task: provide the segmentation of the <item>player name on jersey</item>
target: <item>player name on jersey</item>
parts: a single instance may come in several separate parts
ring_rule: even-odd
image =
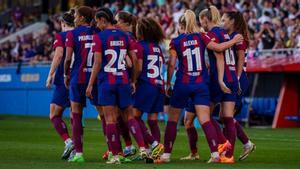
[[[83,35],[78,37],[78,41],[82,41],[93,40],[93,35]]]
[[[184,42],[184,47],[197,45],[198,44],[197,40],[191,40]]]
[[[111,41],[110,44],[110,46],[124,46],[124,41]]]

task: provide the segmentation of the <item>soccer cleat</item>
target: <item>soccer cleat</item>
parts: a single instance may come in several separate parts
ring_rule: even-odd
[[[105,163],[107,164],[121,164],[121,163],[120,159],[118,155],[114,156]]]
[[[223,144],[219,144],[218,149],[219,154],[222,155],[227,151],[232,149],[232,147],[229,141],[228,140]]]
[[[239,158],[240,161],[242,161],[246,159],[250,154],[251,153],[255,151],[256,147],[256,145],[251,142],[251,145],[249,146],[244,146],[243,151]]]
[[[131,163],[133,161],[125,157],[121,156],[119,156],[119,159],[121,163]]]
[[[152,149],[151,158],[156,159],[158,158],[161,153],[162,153],[164,149],[164,145],[159,143],[159,144]]]
[[[231,157],[221,156],[220,158],[220,162],[223,163],[227,164],[231,164],[235,163],[234,157],[233,156]]]
[[[148,158],[148,154],[146,150],[144,149],[140,149],[140,155],[141,159],[145,159]]]
[[[76,151],[74,149],[70,154],[68,158],[68,162],[71,158],[72,160],[76,154]]]
[[[135,155],[137,151],[135,146],[131,146],[128,150],[126,147],[123,151],[124,157],[134,156]]]
[[[75,155],[74,157],[68,160],[68,162],[77,163],[84,163],[85,161],[82,155],[77,156],[79,155]]]
[[[162,156],[159,158],[154,160],[154,163],[158,164],[165,163],[169,163],[170,162],[170,158],[165,158]]]
[[[220,158],[215,158],[211,157],[207,162],[208,163],[220,163]]]
[[[104,160],[108,160],[109,153],[110,153],[108,149],[103,155],[102,158]]]
[[[188,156],[180,158],[180,160],[188,160],[192,161],[195,160],[199,160],[200,158],[198,153],[192,154],[194,153],[190,153]]]
[[[68,144],[67,144],[64,149],[64,151],[61,157],[61,159],[66,160],[68,159],[71,153],[74,149],[74,146],[72,142]]]

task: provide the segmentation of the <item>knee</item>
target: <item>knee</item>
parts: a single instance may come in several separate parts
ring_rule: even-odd
[[[193,127],[194,127],[193,122],[193,120],[189,119],[185,119],[184,122],[185,129],[187,129]]]

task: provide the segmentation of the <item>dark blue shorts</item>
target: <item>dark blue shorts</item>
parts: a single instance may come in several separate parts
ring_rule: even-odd
[[[130,84],[115,84],[113,85],[105,83],[102,83],[98,85],[99,96],[98,97],[100,105],[105,106],[117,106],[122,109],[132,105],[132,89]]]
[[[208,87],[206,83],[194,84],[180,84],[176,83],[174,87],[172,97],[171,95],[170,105],[173,107],[183,109],[187,107],[188,105],[188,101],[191,100],[192,104],[195,105],[205,105],[209,106],[210,102],[210,96]]]
[[[134,102],[134,107],[136,108],[142,112],[150,113],[154,113],[163,112],[164,100],[165,96],[160,88],[146,82],[139,82],[137,88],[135,95]]]
[[[79,103],[83,105],[84,106],[86,106],[86,93],[87,85],[85,84],[70,84],[70,100],[73,102]],[[91,104],[95,106],[99,105],[98,102],[98,89],[96,85],[93,88],[92,93],[93,99],[90,99]]]
[[[236,102],[237,98],[238,84],[237,82],[231,83],[226,84],[229,89],[231,89],[232,93],[231,94],[227,94],[225,93],[221,90],[218,82],[211,82],[210,88],[210,92],[211,102],[212,102],[216,104],[222,102]]]
[[[187,112],[196,113],[195,107],[191,100],[189,100],[188,103],[188,105],[185,109]]]
[[[55,104],[62,107],[63,108],[70,107],[70,105],[69,90],[64,86],[66,85],[62,84],[60,85],[55,85],[55,89],[54,90],[52,99],[51,103],[54,104]]]

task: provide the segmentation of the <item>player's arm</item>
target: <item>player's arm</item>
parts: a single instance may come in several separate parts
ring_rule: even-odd
[[[171,82],[174,72],[176,64],[177,56],[177,54],[175,50],[174,49],[170,49],[169,54],[170,52],[170,56],[167,70],[167,95],[170,97],[168,93],[168,92],[171,87]]]
[[[238,79],[240,78],[242,73],[245,62],[245,50],[238,50],[237,53],[238,60],[237,61],[237,75]]]
[[[243,36],[239,34],[235,36],[232,40],[225,42],[221,43],[217,43],[213,41],[211,41],[207,44],[207,48],[214,51],[218,52],[222,52],[227,49],[231,47],[237,43],[239,43],[243,41]]]
[[[223,53],[220,53],[214,52],[216,58],[217,68],[218,76],[218,80],[221,90],[225,93],[231,93],[231,91],[225,84],[223,78],[224,80],[224,77],[225,63]]]
[[[66,45],[65,43],[66,49],[66,54],[64,64],[64,81],[65,85],[68,89],[69,85],[70,79],[70,67],[72,60],[72,56],[74,51],[74,47],[73,34],[72,32],[68,32],[66,38],[67,36],[66,41]]]
[[[125,58],[126,65],[128,68],[132,68],[132,62],[129,56],[127,54]]]
[[[51,64],[50,70],[48,76],[46,84],[46,87],[49,88],[51,87],[53,78],[54,78],[55,72],[62,59],[64,50],[63,47],[56,47],[55,50],[53,60]]]
[[[93,63],[91,75],[89,81],[88,86],[86,90],[86,96],[92,98],[92,90],[94,85],[97,78],[97,76],[101,68],[102,60],[102,56],[100,52],[95,52],[94,55],[94,63]]]
[[[71,59],[72,61],[73,48],[71,47],[67,47],[66,50],[66,55],[64,63],[64,73],[65,85],[68,89],[69,85],[70,75],[69,73],[70,71]]]
[[[135,85],[137,81],[138,75],[137,76],[138,70],[137,71],[138,65],[138,63],[136,54],[134,50],[130,50],[128,53],[128,54],[132,61],[132,80],[131,85],[133,89],[132,93],[135,93],[136,89],[136,86]]]

